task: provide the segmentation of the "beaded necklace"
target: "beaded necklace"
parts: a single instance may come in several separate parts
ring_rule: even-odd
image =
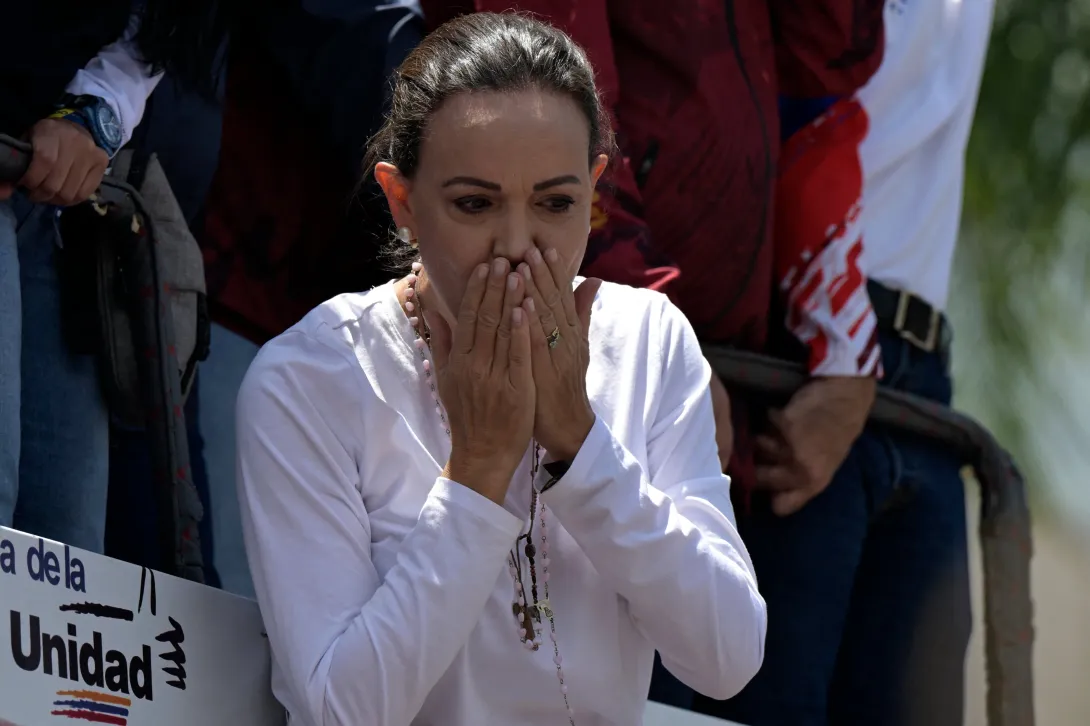
[[[575,726],[574,711],[569,700],[557,638],[554,614],[549,602],[550,561],[546,523],[546,508],[533,484],[539,469],[541,450],[535,440],[532,445],[531,468],[531,497],[527,532],[518,537],[508,556],[508,569],[514,584],[512,612],[516,620],[516,631],[520,641],[526,650],[535,652],[541,647],[542,617],[547,620],[554,653],[553,659],[570,726]],[[449,422],[442,405],[428,352],[430,332],[423,318],[423,305],[415,289],[422,267],[421,262],[414,262],[406,281],[404,308],[416,336],[415,343],[438,417],[449,439],[450,433]],[[540,579],[537,570],[537,548],[533,543],[535,511],[540,524],[538,539],[541,548]],[[530,582],[530,604],[526,600],[524,578],[528,571]],[[539,580],[543,597],[539,600]],[[525,555],[525,566],[521,555]]]

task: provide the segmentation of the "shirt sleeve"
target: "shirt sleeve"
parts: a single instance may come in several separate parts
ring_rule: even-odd
[[[774,268],[778,294],[786,311],[785,326],[806,346],[808,368],[811,375],[880,376],[882,371],[876,317],[867,292],[863,253],[862,202],[863,176],[858,149],[866,134],[868,124],[865,110],[854,98],[836,102],[815,121],[803,127],[784,142],[776,185],[776,217],[774,235]]]
[[[500,506],[462,486],[440,477],[436,480],[412,530],[405,537],[396,563],[381,577],[370,557],[371,525],[359,488],[367,454],[358,442],[381,439],[381,433],[367,430],[360,412],[368,405],[380,406],[350,350],[339,351],[300,332],[290,332],[266,346],[247,375],[239,393],[237,417],[238,482],[245,542],[252,575],[274,658],[289,692],[275,694],[304,726],[404,726],[413,720],[424,700],[467,640],[499,576],[506,572],[506,557],[523,524]]]
[[[79,95],[87,94],[100,97],[109,105],[119,119],[122,131],[122,145],[128,142],[143,116],[147,101],[161,79],[163,74],[152,74],[149,65],[144,63],[134,41],[139,22],[138,16],[134,16],[122,37],[104,48],[82,69],[78,71],[65,90],[69,93]]]
[[[782,126],[789,133],[783,141],[775,191],[774,259],[775,279],[787,329],[806,346],[808,370],[812,375],[880,376],[882,372],[876,318],[867,293],[862,220],[863,178],[858,149],[868,130],[867,114],[854,95],[878,69],[884,53],[883,0],[817,0],[807,3],[773,0],[769,8],[776,31],[776,53]]]
[[[668,670],[693,689],[717,700],[732,697],[754,676],[762,663],[767,620],[766,605],[758,590],[752,563],[737,530],[729,493],[730,479],[720,472],[709,386],[711,370],[703,356],[693,330],[679,310],[667,303],[662,321],[663,354],[661,392],[648,438],[646,470],[613,434],[600,416],[564,477],[541,496],[606,581],[627,603],[638,630],[655,646]]]

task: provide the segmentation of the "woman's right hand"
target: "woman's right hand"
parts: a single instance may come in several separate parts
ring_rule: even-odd
[[[452,450],[444,475],[501,504],[514,473],[524,456],[532,436],[535,407],[535,388],[531,370],[529,333],[526,314],[521,305],[526,291],[521,276],[510,272],[510,263],[504,259],[495,259],[490,266],[482,264],[471,273],[460,307],[456,328],[453,332],[440,315],[426,310],[425,318],[430,330],[439,396],[445,408],[450,429]]]

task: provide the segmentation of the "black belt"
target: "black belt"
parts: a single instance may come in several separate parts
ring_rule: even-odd
[[[891,288],[870,279],[867,286],[869,296],[878,321],[878,329],[894,332],[921,351],[938,353],[944,360],[948,359],[949,349],[952,338],[952,332],[945,315],[921,298],[909,292]]]

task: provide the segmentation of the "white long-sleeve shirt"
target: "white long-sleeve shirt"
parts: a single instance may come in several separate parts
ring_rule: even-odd
[[[238,477],[245,539],[253,578],[273,652],[273,688],[296,726],[552,726],[568,722],[547,634],[539,652],[523,649],[512,612],[513,583],[505,559],[527,520],[530,495],[529,454],[515,475],[503,507],[440,474],[449,456],[450,442],[436,412],[414,345],[414,335],[391,284],[364,294],[342,295],[324,304],[262,349],[244,380],[238,400]],[[570,700],[578,726],[636,726],[641,723],[656,647],[669,670],[696,690],[721,699],[735,694],[755,674],[762,660],[767,614],[748,555],[735,528],[728,478],[720,473],[709,388],[710,371],[691,328],[680,312],[658,293],[605,283],[594,306],[588,391],[598,419],[565,477],[541,496],[550,513],[550,597]]]
[[[143,62],[134,41],[139,24],[138,16],[133,16],[123,36],[116,41],[106,46],[82,69],[78,71],[66,88],[66,92],[77,95],[88,94],[103,98],[118,117],[122,131],[122,145],[128,142],[143,116],[147,101],[161,79],[163,74],[152,74],[148,65]]]

